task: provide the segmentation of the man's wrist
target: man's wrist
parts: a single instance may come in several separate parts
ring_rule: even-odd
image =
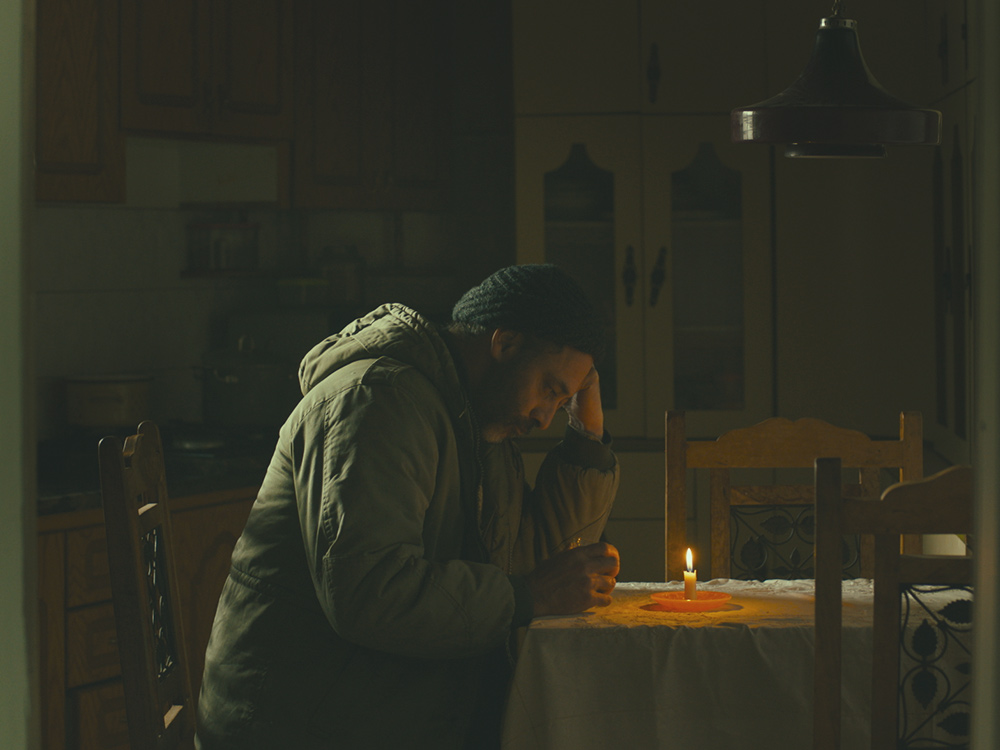
[[[570,427],[582,435],[599,442],[603,441],[604,431],[603,424],[599,425],[587,425],[570,413],[568,422]]]

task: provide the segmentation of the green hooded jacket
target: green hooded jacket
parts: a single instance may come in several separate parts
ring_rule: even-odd
[[[236,545],[209,642],[199,703],[198,744],[204,750],[224,748],[468,748],[477,710],[502,698],[502,685],[483,691],[512,630],[531,618],[531,599],[524,577],[541,560],[574,536],[597,542],[608,518],[618,483],[618,464],[608,445],[567,430],[567,437],[545,458],[533,490],[525,483],[521,457],[514,443],[486,444],[480,442],[456,360],[435,326],[408,307],[386,304],[317,345],[304,357],[299,374],[304,397],[280,430],[277,445],[244,531]]]

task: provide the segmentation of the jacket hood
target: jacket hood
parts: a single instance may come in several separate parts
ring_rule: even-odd
[[[338,333],[328,337],[312,348],[304,357],[299,367],[299,382],[304,396],[321,381],[344,366],[359,360],[385,357],[414,367],[437,386],[450,408],[457,414],[464,408],[464,391],[455,361],[437,327],[417,312],[401,304],[392,303],[381,306],[365,316],[354,321]]]

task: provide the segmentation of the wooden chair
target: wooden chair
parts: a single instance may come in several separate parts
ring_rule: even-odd
[[[908,585],[931,584],[967,589],[973,582],[973,557],[901,553],[901,536],[908,534],[971,533],[973,527],[972,468],[956,465],[925,479],[894,484],[885,490],[880,502],[843,498],[840,459],[820,458],[815,466],[816,518],[816,555],[814,730],[814,750],[840,750],[841,717],[841,638],[842,576],[839,561],[842,535],[867,532],[875,535],[875,576],[871,718],[873,750],[919,745],[898,742],[902,704],[909,693],[918,695],[921,703],[930,703],[934,687],[947,684],[951,689],[943,701],[936,701],[926,716],[937,714],[938,731],[950,732],[956,743],[932,745],[958,747],[967,728],[967,700],[962,687],[946,680],[937,685],[936,666],[916,665],[900,690],[901,636],[909,653],[927,656],[936,649],[933,644],[960,631],[947,622],[948,618],[964,627],[971,624],[971,601],[967,598],[952,600],[946,616],[932,625],[925,621],[915,629],[901,621],[901,591],[906,591],[906,602],[919,603],[919,594]],[[968,677],[969,660],[959,645],[958,675]],[[919,733],[911,720],[908,732]],[[951,711],[950,718],[940,715],[939,710]]]
[[[145,420],[123,443],[118,437],[104,437],[99,444],[99,463],[113,601],[131,750],[168,750],[193,746],[195,710],[186,658],[171,546],[171,527],[161,442],[156,424]]]
[[[922,418],[919,412],[900,413],[899,439],[872,439],[861,432],[837,427],[821,420],[772,418],[746,428],[732,430],[715,439],[687,439],[684,411],[667,411],[665,423],[665,568],[666,580],[680,580],[685,566],[685,553],[689,545],[686,534],[688,469],[708,469],[710,482],[710,565],[712,578],[752,577],[733,574],[731,518],[780,505],[788,513],[797,506],[799,516],[781,522],[786,526],[805,527],[810,537],[802,543],[808,556],[812,549],[811,533],[813,490],[811,474],[815,459],[826,456],[841,456],[845,468],[858,469],[858,481],[848,486],[847,494],[876,498],[881,491],[880,470],[893,469],[901,482],[923,476]],[[808,470],[802,484],[742,484],[732,481],[735,469]],[[858,574],[869,578],[874,564],[871,541],[862,541]],[[757,551],[761,560],[770,552],[759,538],[735,550],[737,554]],[[918,549],[919,538],[908,539],[908,549]],[[808,575],[770,575],[766,577],[813,577],[807,568]]]

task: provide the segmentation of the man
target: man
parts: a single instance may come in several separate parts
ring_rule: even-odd
[[[496,746],[510,657],[509,634],[534,616],[572,613],[608,604],[618,570],[618,552],[600,539],[617,488],[619,471],[604,428],[595,358],[602,352],[601,321],[574,281],[552,264],[502,268],[457,301],[450,326],[441,329],[404,305],[385,305],[317,345],[304,359],[299,374],[304,397],[280,431],[278,445],[234,555],[209,642],[199,706],[198,742],[202,750],[266,748],[483,748]],[[520,454],[511,439],[548,425],[561,407],[570,415],[565,438],[544,460],[533,490],[526,484]]]

